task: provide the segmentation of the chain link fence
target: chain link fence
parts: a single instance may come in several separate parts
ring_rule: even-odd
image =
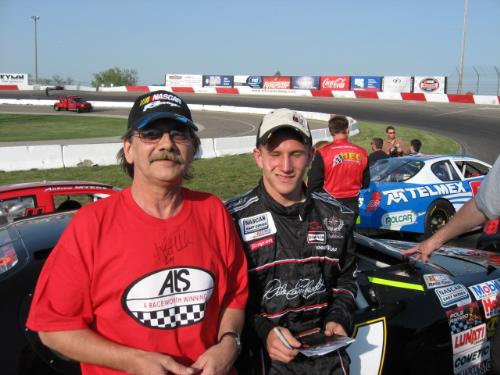
[[[471,93],[477,95],[500,95],[500,66],[465,66],[464,69],[463,79],[461,92],[458,92],[459,74],[459,68],[457,67],[454,72],[448,75],[448,86],[447,93],[452,94],[462,94]]]

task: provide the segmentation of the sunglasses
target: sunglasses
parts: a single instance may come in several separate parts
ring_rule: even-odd
[[[147,127],[146,129],[142,129],[137,131],[137,136],[145,143],[155,143],[159,142],[165,133],[169,134],[170,139],[175,143],[179,144],[183,144],[187,143],[191,141],[191,137],[187,129],[186,130],[170,129],[166,130],[154,127]]]

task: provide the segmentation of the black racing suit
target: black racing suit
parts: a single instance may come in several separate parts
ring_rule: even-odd
[[[352,334],[352,313],[355,308],[356,286],[354,276],[356,264],[353,245],[353,212],[324,192],[313,193],[303,202],[287,207],[280,205],[267,194],[261,181],[255,189],[225,203],[236,224],[248,259],[250,287],[245,330],[243,336],[243,351],[239,361],[238,371],[243,374],[347,374],[350,361],[346,352],[342,349],[320,357],[308,358],[301,354],[288,364],[270,360],[265,349],[268,333],[276,326],[286,327],[293,334],[316,327],[323,329],[327,322],[334,321],[341,324],[348,333]]]

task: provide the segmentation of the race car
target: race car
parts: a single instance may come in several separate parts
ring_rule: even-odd
[[[350,373],[363,375],[414,374],[438,375],[471,373],[482,374],[489,368],[490,354],[490,338],[494,331],[500,309],[500,256],[489,252],[452,247],[443,247],[426,263],[403,257],[400,252],[415,244],[410,242],[374,239],[356,234],[358,270],[356,275],[359,288],[356,299],[358,308],[354,315],[354,343],[347,348],[351,358]],[[41,216],[24,218],[0,228],[0,319],[2,326],[0,359],[4,375],[32,374],[79,374],[78,364],[50,350],[41,343],[36,333],[26,329],[25,325],[35,283],[43,264],[74,213],[69,211]]]
[[[457,210],[463,206],[477,191],[480,184],[492,166],[475,158],[464,156],[434,156],[410,156],[389,158],[380,160],[370,168],[371,180],[369,189],[361,189],[359,203],[359,216],[357,225],[359,229],[370,229],[400,231],[417,233],[430,236],[447,223]]]
[[[78,96],[68,96],[64,98],[58,98],[58,101],[53,104],[53,109],[56,111],[64,110],[69,111],[76,111],[77,113],[86,112],[91,112],[93,109],[92,104],[86,101],[82,98]]]
[[[110,195],[120,190],[110,185],[95,182],[75,181],[43,181],[41,182],[13,184],[0,186],[0,224],[15,220],[21,217],[26,216],[38,215],[52,212],[78,208],[85,204]]]

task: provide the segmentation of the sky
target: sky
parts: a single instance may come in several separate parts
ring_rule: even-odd
[[[242,1],[234,0],[193,1],[105,0],[66,1],[46,0],[0,0],[0,73],[29,73],[34,76],[35,66],[33,14],[38,16],[38,78],[69,77],[80,84],[90,84],[94,74],[116,66],[122,69],[136,69],[140,83],[145,85],[163,84],[166,73],[191,74],[272,75],[278,70],[284,75],[456,75],[460,60],[464,10],[464,0],[331,0],[327,1],[263,0]],[[494,65],[500,70],[500,0],[469,0],[465,62],[466,70],[475,67],[494,73]]]

